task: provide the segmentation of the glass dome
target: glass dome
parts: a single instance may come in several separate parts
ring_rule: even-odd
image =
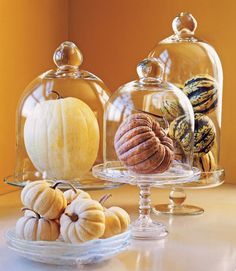
[[[83,59],[81,52],[74,43],[66,41],[62,43],[54,52],[53,60],[57,67],[40,75],[27,86],[20,100],[17,111],[16,126],[17,131],[16,142],[17,153],[14,180],[19,183],[30,180],[39,179],[57,179],[71,181],[75,181],[82,180],[90,175],[90,171],[93,165],[103,161],[102,153],[103,147],[103,116],[105,103],[108,99],[108,90],[104,83],[97,77],[91,73],[80,69]]]
[[[163,65],[157,58],[148,58],[139,63],[137,70],[139,80],[133,81],[122,86],[112,95],[106,105],[104,119],[104,163],[119,162],[135,174],[144,175],[146,179],[149,174],[153,175],[154,180],[166,180],[173,177],[174,170],[176,178],[185,174],[190,174],[192,170],[194,124],[193,109],[188,99],[185,94],[175,86],[163,80]],[[175,133],[179,134],[174,138]],[[181,159],[178,157],[181,153]],[[176,172],[175,167],[179,169]],[[181,142],[185,143],[181,146]]]
[[[182,13],[172,21],[172,27],[175,34],[159,42],[148,56],[157,58],[164,64],[164,75],[165,79],[179,87],[188,97],[193,107],[195,115],[195,122],[196,130],[201,124],[199,119],[202,113],[205,121],[210,126],[214,125],[214,129],[215,135],[209,147],[203,151],[199,151],[196,147],[194,153],[195,155],[194,164],[199,167],[202,171],[212,171],[216,170],[219,164],[220,146],[220,135],[222,111],[222,97],[223,75],[221,63],[219,58],[213,47],[207,43],[199,39],[195,35],[195,31],[197,27],[197,23],[194,17],[188,13]],[[197,134],[196,137],[196,145],[199,139]],[[212,165],[210,167],[210,161],[212,161]]]
[[[224,171],[220,166],[220,138],[221,132],[222,100],[223,74],[220,60],[214,48],[206,42],[196,37],[195,33],[197,26],[197,21],[190,13],[182,12],[173,20],[172,25],[174,34],[167,38],[159,42],[149,54],[149,57],[154,57],[164,64],[164,75],[165,79],[177,86],[183,91],[189,99],[193,107],[195,123],[194,144],[194,161],[193,165],[199,168],[202,172],[201,177],[201,181],[196,184],[190,184],[191,187],[213,186],[221,184],[224,179]],[[202,210],[192,210],[191,211],[202,212]],[[183,202],[186,196],[183,194]],[[179,201],[179,190],[177,197]],[[182,207],[182,213],[184,212]]]

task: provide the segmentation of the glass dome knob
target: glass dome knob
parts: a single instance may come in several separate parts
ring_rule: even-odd
[[[162,80],[163,79],[164,67],[163,63],[158,59],[156,58],[146,58],[138,64],[137,68],[137,72],[140,79],[158,79]]]
[[[53,58],[54,62],[59,69],[78,69],[78,67],[82,64],[83,60],[83,56],[81,52],[76,45],[72,42],[67,41],[62,43],[61,44],[56,50],[55,50]]]
[[[172,23],[172,28],[176,35],[179,35],[183,33],[190,34],[194,34],[195,31],[197,27],[197,22],[193,15],[187,12],[182,12],[176,17],[174,19]]]

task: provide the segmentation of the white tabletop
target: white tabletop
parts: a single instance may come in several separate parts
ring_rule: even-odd
[[[21,214],[20,209],[21,205],[20,201],[19,192],[13,192],[0,196],[0,271],[59,270],[129,271],[212,271],[236,271],[236,185],[227,185],[225,184],[217,188],[200,190],[187,190],[188,197],[187,202],[205,208],[205,214],[194,216],[174,216],[164,215],[154,216],[154,219],[165,223],[168,227],[170,233],[166,239],[157,241],[132,241],[132,245],[129,249],[110,260],[96,265],[71,267],[49,265],[33,262],[18,256],[7,248],[4,239],[4,232],[8,229],[14,227],[16,221]],[[138,189],[127,185],[111,191],[113,195],[109,205],[115,204],[124,208],[130,213],[133,219],[137,216]],[[168,190],[152,189],[152,197],[153,203],[163,203],[167,202],[168,196]],[[98,199],[105,191],[91,192],[92,197]]]

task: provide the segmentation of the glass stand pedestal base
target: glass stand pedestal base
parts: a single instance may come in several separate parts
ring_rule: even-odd
[[[132,225],[132,233],[131,231],[132,238],[137,239],[143,239],[148,240],[161,239],[167,236],[168,235],[168,231],[165,225],[161,223],[153,221],[151,219],[144,217],[140,216]]]
[[[182,215],[195,215],[202,214],[204,211],[205,210],[200,207],[199,207],[191,205],[186,205],[174,206],[170,204],[157,204],[159,205],[155,205],[152,209],[153,213],[158,214],[163,214]]]

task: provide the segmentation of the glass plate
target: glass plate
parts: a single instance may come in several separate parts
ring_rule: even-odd
[[[118,235],[105,239],[100,239],[89,241],[85,243],[81,244],[74,244],[66,243],[60,240],[56,241],[30,241],[18,239],[15,234],[15,229],[11,229],[6,232],[5,237],[7,242],[7,246],[21,256],[34,261],[51,264],[62,265],[92,264],[107,260],[124,250],[127,249],[130,244],[131,235],[130,230]]]
[[[78,189],[87,190],[85,191],[96,190],[100,190],[111,189],[119,187],[124,184],[120,183],[116,183],[102,180],[100,180],[91,176],[87,178],[79,181],[75,180],[70,182],[71,183]],[[40,178],[36,177],[32,174],[27,180],[16,180],[16,178],[12,175],[4,178],[4,182],[10,185],[16,186],[19,187],[23,187],[29,182],[33,181],[40,180]],[[66,190],[71,188],[70,186],[65,184],[61,184],[60,187],[61,190]]]

